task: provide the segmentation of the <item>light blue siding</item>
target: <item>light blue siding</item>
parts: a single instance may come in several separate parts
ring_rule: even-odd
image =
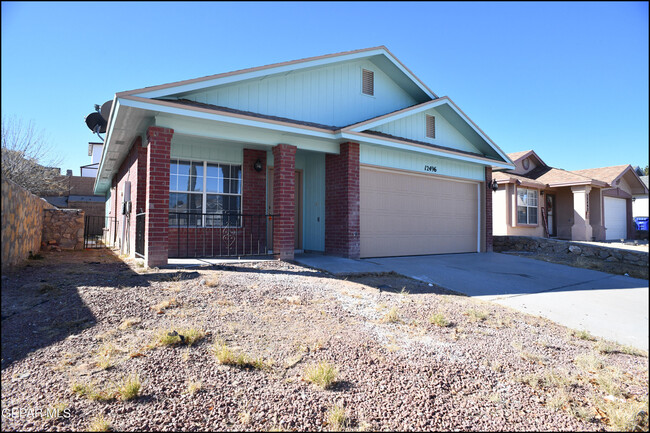
[[[455,149],[478,153],[482,153],[475,146],[455,128],[434,108],[383,124],[371,129],[372,130],[392,135],[398,137],[406,138],[420,141]],[[426,115],[430,115],[435,117],[435,139],[426,137]]]
[[[325,239],[325,154],[321,153],[304,151],[299,150],[296,154],[295,163],[295,168],[302,171],[303,210],[302,214],[303,218],[303,250],[324,251]],[[273,167],[273,155],[271,151],[267,151],[267,166]]]
[[[398,150],[377,146],[366,145],[362,144],[360,147],[360,163],[365,164],[407,170],[424,173],[448,176],[465,179],[483,181],[485,177],[484,166],[467,162],[459,161],[441,157],[413,152]],[[425,170],[425,166],[436,166],[436,172],[430,172]]]
[[[253,79],[178,96],[200,102],[263,114],[339,127],[348,125],[414,105],[418,102],[391,79],[379,68],[369,60],[365,59],[334,64],[305,70]],[[368,96],[361,93],[361,72],[363,68],[374,71],[374,96]]]
[[[243,163],[243,151],[244,145],[237,143],[221,143],[196,137],[192,137],[179,135],[175,135],[172,140],[171,147],[171,158],[184,158],[203,161],[211,161],[238,164]]]

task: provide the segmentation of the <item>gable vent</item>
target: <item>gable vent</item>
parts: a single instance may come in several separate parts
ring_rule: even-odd
[[[435,139],[435,116],[426,115],[426,137]]]
[[[368,95],[374,95],[374,72],[366,69],[362,69],[362,93]]]

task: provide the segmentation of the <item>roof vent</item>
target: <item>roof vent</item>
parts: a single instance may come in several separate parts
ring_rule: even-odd
[[[362,93],[368,95],[374,95],[374,72],[366,69],[362,69]]]
[[[435,139],[435,116],[426,115],[426,137],[429,138]]]

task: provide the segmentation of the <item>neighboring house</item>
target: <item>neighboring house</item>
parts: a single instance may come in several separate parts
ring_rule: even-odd
[[[643,194],[634,194],[633,197],[633,205],[632,205],[634,217],[649,217],[649,204],[648,197],[649,197],[647,189],[649,188],[649,184],[648,175],[644,176],[639,177],[644,184],[646,188],[646,192]]]
[[[631,165],[621,165],[608,167],[579,170],[573,172],[606,182],[611,186],[603,190],[604,219],[606,230],[606,240],[629,239],[634,239],[635,226],[633,216],[633,209],[634,195],[648,195],[648,188],[639,177]]]
[[[547,236],[569,240],[608,240],[634,237],[631,212],[631,192],[643,191],[642,184],[630,166],[609,167],[598,169],[568,171],[548,166],[533,150],[507,154],[517,167],[513,170],[494,169],[493,176],[498,185],[493,201],[493,235]]]
[[[43,198],[51,204],[59,208],[80,209],[84,211],[86,216],[93,216],[100,217],[105,216],[106,202],[105,195],[94,195],[94,189],[95,179],[103,145],[102,143],[89,143],[88,153],[91,158],[91,164],[80,167],[81,176],[73,176],[72,170],[68,170],[66,176],[62,177],[67,185],[66,191],[58,193],[43,194]],[[61,169],[56,169],[59,174]]]
[[[102,155],[103,143],[98,143],[90,142],[88,146],[88,154],[91,158],[91,164],[85,165],[80,167],[80,175],[83,177],[91,177],[96,178],[99,165]]]
[[[119,93],[114,96],[95,192],[108,197],[107,214],[121,218],[123,249],[143,256],[148,267],[166,264],[169,257],[219,255],[221,249],[232,246],[244,254],[249,243],[282,259],[292,259],[296,250],[313,251],[354,258],[367,257],[487,251],[491,249],[491,167],[512,168],[511,160],[447,97],[438,97],[383,46],[231,72]]]

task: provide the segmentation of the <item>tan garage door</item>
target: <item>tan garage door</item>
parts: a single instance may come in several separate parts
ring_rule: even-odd
[[[430,175],[421,175],[363,167],[360,171],[360,241],[361,257],[376,257],[471,252],[477,252],[478,210],[478,192],[477,183],[448,180]]]

